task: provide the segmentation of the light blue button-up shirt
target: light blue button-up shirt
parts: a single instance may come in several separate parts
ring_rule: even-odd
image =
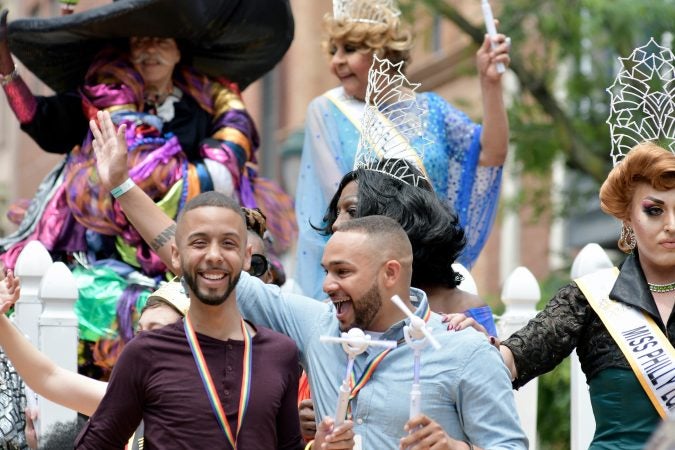
[[[435,421],[454,439],[465,440],[486,449],[527,449],[527,439],[522,431],[516,410],[509,374],[498,351],[488,343],[485,337],[472,329],[455,332],[446,332],[440,316],[432,313],[429,323],[442,346],[438,352],[428,345],[423,351],[421,375],[422,412]],[[346,373],[347,356],[340,345],[320,343],[320,335],[340,336],[339,323],[335,316],[335,307],[330,303],[324,303],[298,295],[282,294],[279,288],[243,273],[236,289],[238,306],[243,316],[254,323],[279,331],[294,339],[300,350],[301,363],[308,374],[318,420],[335,414],[340,385]],[[373,375],[351,404],[355,433],[362,435],[363,450],[398,449],[398,440],[406,434],[403,428],[409,417],[410,392],[413,378],[413,350],[403,342],[403,326],[409,323],[408,319],[394,324],[380,338],[399,341],[398,347],[390,352],[377,367]],[[364,369],[383,349],[373,346],[356,358],[354,366],[357,380]],[[411,299],[417,308],[415,314],[421,317],[427,306],[426,294],[412,287]]]

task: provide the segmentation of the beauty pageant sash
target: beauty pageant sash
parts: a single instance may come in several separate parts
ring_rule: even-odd
[[[651,317],[635,308],[609,298],[609,294],[619,274],[619,269],[613,268],[604,269],[574,280],[615,341],[628,361],[637,378],[659,415],[663,418],[675,415],[675,349]]]

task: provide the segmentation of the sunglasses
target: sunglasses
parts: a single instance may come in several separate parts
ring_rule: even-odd
[[[250,268],[248,271],[249,274],[255,277],[260,277],[268,271],[269,267],[269,263],[267,259],[264,255],[258,254],[252,254],[251,259]]]

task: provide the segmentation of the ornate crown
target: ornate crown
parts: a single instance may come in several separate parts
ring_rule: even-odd
[[[610,130],[612,146],[611,154],[614,166],[625,156],[632,147],[644,141],[655,141],[675,154],[675,70],[673,63],[675,59],[671,50],[660,45],[652,37],[646,45],[636,48],[628,58],[619,58],[622,67],[614,82],[607,90],[610,95],[610,114],[607,120]]]
[[[397,7],[395,0],[333,0],[333,20],[345,20],[351,22],[374,23],[388,23],[392,17],[398,17],[401,13]]]
[[[355,158],[354,169],[360,168],[382,172],[395,177],[406,183],[416,186],[429,182],[423,163],[424,149],[430,142],[423,136],[422,117],[428,112],[416,101],[415,91],[421,84],[409,82],[401,71],[403,62],[393,64],[387,59],[380,59],[375,55],[369,73],[365,101],[366,105],[361,125],[361,136]],[[417,149],[411,145],[412,140],[416,143]]]

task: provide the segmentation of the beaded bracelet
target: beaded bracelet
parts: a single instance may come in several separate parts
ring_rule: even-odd
[[[118,186],[112,189],[111,193],[116,200],[118,198],[127,192],[136,185],[134,181],[129,177],[122,183]]]
[[[9,74],[5,75],[0,74],[0,86],[4,86],[3,87],[7,85],[13,81],[18,78],[19,74],[18,68],[15,66],[14,68]]]

